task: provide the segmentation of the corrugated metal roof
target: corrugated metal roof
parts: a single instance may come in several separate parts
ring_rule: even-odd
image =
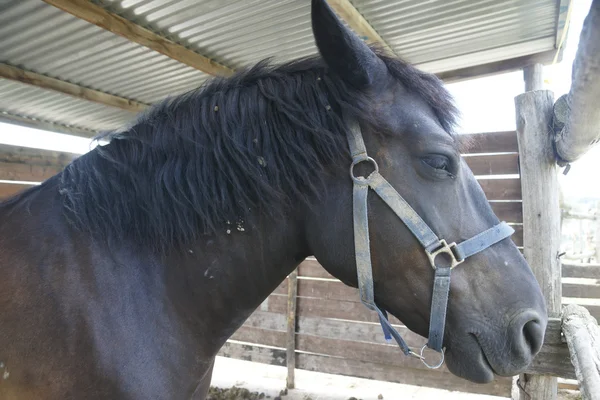
[[[555,45],[555,38],[559,11],[556,1],[538,0],[520,1],[474,0],[418,1],[354,0],[353,3],[361,13],[371,24],[396,53],[408,61],[436,73],[520,56],[553,49]],[[491,48],[495,50],[492,56],[488,55]]]
[[[0,5],[0,61],[32,71],[104,92],[146,103],[154,103],[169,95],[175,95],[198,86],[207,78],[206,74],[161,54],[81,20],[39,0],[4,0]],[[557,0],[352,0],[357,9],[398,55],[430,72],[441,72],[555,49],[559,29],[559,6]],[[270,56],[282,61],[316,53],[310,23],[310,0],[95,0],[105,8],[231,68],[246,66]],[[112,128],[131,118],[131,113],[125,111],[14,82],[0,81],[0,109],[21,115],[97,130]]]

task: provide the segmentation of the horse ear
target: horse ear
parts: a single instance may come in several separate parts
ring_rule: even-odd
[[[359,88],[363,88],[371,84],[386,71],[385,64],[360,38],[342,24],[325,0],[312,0],[312,8],[311,13],[313,34],[320,53],[329,67],[346,82]]]

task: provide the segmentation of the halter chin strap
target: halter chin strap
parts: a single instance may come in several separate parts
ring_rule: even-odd
[[[430,368],[439,368],[443,363],[443,341],[450,284],[451,270],[462,262],[468,257],[480,252],[512,235],[514,231],[510,226],[503,222],[459,244],[447,242],[436,235],[417,213],[379,172],[377,163],[367,153],[358,122],[353,119],[345,119],[349,130],[347,135],[352,159],[350,174],[354,183],[353,193],[354,242],[359,290],[362,303],[368,308],[378,313],[381,325],[386,339],[389,340],[393,337],[405,355],[409,355],[420,359]],[[386,311],[378,307],[375,302],[369,238],[367,199],[370,187],[396,214],[421,244],[435,272],[431,307],[429,337],[427,345],[422,348],[420,354],[413,352],[388,320]],[[426,363],[422,353],[426,346],[442,354],[441,362],[433,366]],[[354,167],[361,162],[370,162],[375,169],[367,178],[354,176]],[[443,265],[436,265],[437,256],[445,254]]]

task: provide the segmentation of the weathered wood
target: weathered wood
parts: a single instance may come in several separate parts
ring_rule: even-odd
[[[333,300],[340,300],[356,302],[360,302],[360,300],[357,289],[347,286],[340,281],[328,281],[308,279],[299,279],[298,284],[298,297],[306,297]],[[272,293],[283,294],[284,289],[279,288]]]
[[[349,0],[328,0],[327,2],[340,18],[346,22],[350,28],[368,43],[376,43],[383,47],[390,55],[395,54],[393,50],[375,30],[363,16],[354,6]]]
[[[537,375],[546,378],[560,377],[574,379],[575,377],[575,372],[570,360],[569,350],[565,342],[561,344],[545,344],[536,356],[526,371],[526,375]],[[542,383],[547,383],[553,379],[542,379]],[[551,381],[550,385],[554,385]]]
[[[595,253],[596,262],[600,264],[600,223],[596,223],[595,240],[595,249],[596,255]],[[600,199],[597,203],[597,212],[600,212]]]
[[[511,378],[498,378],[490,384],[476,384],[457,377],[449,373],[444,373],[437,370],[427,370],[398,367],[394,366],[312,354],[300,353],[298,357],[298,368],[313,371],[385,381],[438,388],[447,390],[503,396],[510,395]]]
[[[29,164],[24,164],[1,162],[0,160],[0,180],[8,180],[34,182],[39,183],[57,174],[62,171],[62,168],[53,166],[44,166]]]
[[[382,345],[386,343],[380,324],[376,323],[360,322],[354,321],[330,319],[318,317],[300,317],[298,320],[298,329],[296,333],[339,340],[347,340]],[[411,331],[407,327],[400,325],[394,325],[397,330],[405,340],[409,346],[420,348],[425,343],[426,339]],[[393,349],[398,347],[394,344],[390,344]]]
[[[233,73],[231,69],[220,64],[215,61],[153,32],[86,0],[44,0],[45,2],[77,17],[127,39],[158,52],[187,65],[211,75],[229,76]]]
[[[596,279],[600,279],[600,264],[564,263],[562,263],[562,277]],[[564,294],[563,294],[564,297],[569,297]]]
[[[491,202],[490,204],[493,210],[496,215],[501,221],[505,221],[511,223],[522,223],[523,219],[522,202],[518,201],[513,202]]]
[[[263,311],[259,309],[254,312],[244,323],[243,327],[250,327],[285,332],[287,329],[287,316],[282,314],[273,312]]]
[[[600,328],[596,320],[591,317],[587,310],[576,305],[569,305],[565,307],[562,320],[563,331],[570,351],[572,364],[574,365],[575,371],[583,399],[588,400],[596,400],[600,399]]]
[[[58,168],[62,168],[69,164],[73,160],[79,156],[73,153],[62,152],[24,147],[0,144],[0,162],[9,163],[31,164],[41,166],[53,166]]]
[[[562,292],[564,297],[583,298],[593,298],[600,299],[600,284],[571,283],[562,283]]]
[[[485,64],[437,73],[436,75],[446,83],[458,82],[475,78],[479,78],[523,69],[525,66],[537,63],[547,64],[552,62],[556,54],[556,50],[551,50],[534,54]],[[562,48],[559,54],[558,60],[562,59]]]
[[[559,317],[561,310],[561,295],[560,264],[557,256],[560,248],[560,210],[559,206],[557,174],[551,138],[548,129],[552,114],[553,94],[548,91],[535,91],[522,94],[515,98],[518,140],[520,153],[520,165],[523,202],[524,255],[539,283],[545,298],[549,317]],[[532,400],[556,400],[557,390],[556,377],[522,374],[520,380],[525,393],[522,397]],[[543,240],[539,239],[543,234]]]
[[[0,183],[0,201],[1,201],[10,197],[35,185],[16,184],[4,183]]]
[[[474,175],[494,175],[517,174],[519,173],[518,159],[518,154],[499,154],[476,156],[471,156],[463,157]]]
[[[316,260],[310,260],[306,259],[300,264],[298,268],[299,272],[299,276],[304,277],[322,278],[335,279],[332,275],[327,272]]]
[[[597,103],[600,96],[600,0],[593,0],[589,13],[584,22],[580,37],[578,49],[573,65],[572,81],[571,88],[568,94],[557,101],[554,112],[555,148],[560,163],[573,162],[583,155],[593,146],[600,142],[600,108]]]
[[[286,331],[278,331],[252,327],[245,324],[237,330],[230,338],[232,340],[274,347],[286,348]]]
[[[98,132],[76,127],[63,125],[47,121],[42,121],[38,119],[15,115],[2,111],[0,114],[0,122],[10,124],[53,132],[89,138],[98,134]]]
[[[313,371],[329,373],[424,386],[441,388],[447,390],[451,390],[484,394],[506,396],[510,391],[510,378],[498,378],[493,382],[485,385],[475,384],[446,372],[398,367],[392,365],[380,364],[314,354],[297,353],[297,368]],[[219,356],[234,358],[280,366],[285,366],[285,349],[280,349],[233,342],[227,342],[218,353]]]
[[[458,138],[461,144],[461,150],[463,154],[490,153],[518,153],[518,143],[516,133],[516,131],[502,131],[500,132],[465,134],[458,135]]]
[[[148,105],[129,99],[88,88],[64,81],[30,71],[24,70],[4,63],[0,63],[0,77],[7,79],[24,83],[33,86],[62,93],[76,98],[91,101],[97,103],[122,109],[133,112],[139,112],[146,109]]]
[[[596,320],[600,321],[600,304],[593,305],[587,304],[580,304],[579,302],[575,301],[571,301],[570,304],[576,304],[587,309],[588,311]],[[583,303],[585,302],[580,302]]]
[[[295,386],[295,364],[296,336],[296,322],[298,278],[298,270],[294,268],[294,271],[287,277],[288,283],[287,314],[286,352],[287,376],[286,387],[292,390]]]
[[[62,169],[78,156],[76,154],[43,150],[0,144],[0,180],[8,180],[32,182],[41,182],[53,176],[62,171]]]
[[[525,91],[542,90],[543,88],[543,65],[539,63],[535,63],[524,67],[523,71],[525,86]]]
[[[355,321],[378,322],[377,314],[369,310],[360,302],[299,297],[297,301],[297,312],[299,316],[304,316],[345,319]],[[278,295],[270,295],[266,302],[266,311],[285,314],[287,307],[286,297]],[[403,325],[397,318],[390,316],[391,324]]]
[[[286,363],[286,354],[285,349],[280,349],[233,342],[228,341],[223,346],[218,353],[219,356],[244,360],[285,367]]]
[[[384,344],[368,343],[342,339],[333,339],[309,335],[299,334],[297,340],[298,350],[313,353],[353,360],[413,369],[424,370],[429,369],[421,361],[413,357],[406,357],[399,348],[395,346]],[[438,370],[441,372],[449,372],[445,365]]]
[[[517,179],[482,179],[478,181],[484,192],[488,200],[522,200],[521,180]]]

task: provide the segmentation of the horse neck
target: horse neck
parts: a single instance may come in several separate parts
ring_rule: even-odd
[[[166,270],[167,290],[171,303],[176,305],[175,310],[181,310],[180,316],[190,324],[190,329],[204,341],[203,347],[211,349],[215,354],[222,345],[243,323],[251,314],[304,258],[309,254],[300,222],[295,222],[293,217],[284,221],[268,222],[251,220],[244,223],[224,224],[222,234],[201,240],[169,257]]]

